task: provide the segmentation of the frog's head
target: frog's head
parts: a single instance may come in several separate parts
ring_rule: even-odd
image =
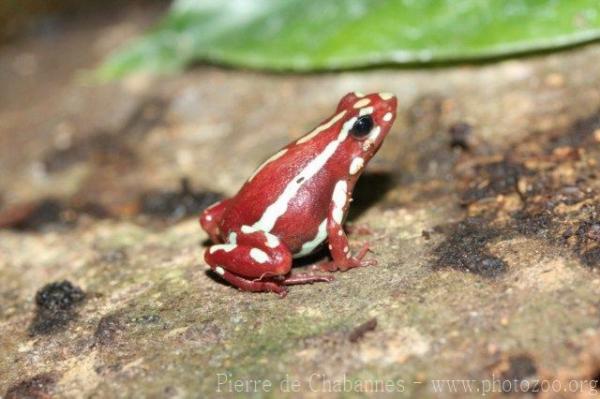
[[[353,158],[353,166],[351,172],[357,173],[370,159],[378,150],[389,131],[396,117],[397,100],[395,96],[389,93],[376,93],[365,95],[353,92],[343,97],[338,105],[337,112],[345,111],[343,131],[347,131],[346,146]]]

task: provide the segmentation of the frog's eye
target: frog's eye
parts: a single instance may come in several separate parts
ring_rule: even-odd
[[[350,133],[353,137],[358,138],[364,138],[369,134],[373,127],[373,121],[371,115],[365,115],[358,118],[352,127]]]

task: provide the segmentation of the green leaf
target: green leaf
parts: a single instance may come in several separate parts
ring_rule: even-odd
[[[101,77],[114,78],[135,71],[165,72],[178,70],[194,62],[205,61],[236,66],[280,70],[308,71],[330,69],[353,68],[386,63],[424,63],[480,59],[567,46],[600,38],[600,1],[596,0],[222,0],[176,0],[165,19],[142,38],[113,55],[100,69]]]

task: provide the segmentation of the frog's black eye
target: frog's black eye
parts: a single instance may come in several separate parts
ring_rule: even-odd
[[[370,115],[365,115],[358,118],[352,127],[350,133],[353,137],[358,138],[364,138],[369,134],[373,127],[373,121]]]

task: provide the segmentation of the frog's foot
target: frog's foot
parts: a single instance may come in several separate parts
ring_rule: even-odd
[[[334,276],[326,275],[300,274],[288,275],[283,280],[275,279],[277,278],[270,279],[266,277],[263,279],[251,280],[238,276],[223,269],[216,269],[215,267],[214,271],[232,285],[243,291],[256,292],[272,292],[277,294],[282,298],[286,296],[288,291],[285,286],[289,285],[310,284],[318,282],[329,282],[335,280]]]
[[[375,266],[378,262],[374,259],[363,259],[370,249],[368,243],[364,243],[361,249],[358,254],[354,257],[347,257],[340,261],[335,260],[320,263],[312,266],[312,270],[318,270],[330,272],[338,271],[345,271],[357,267]]]
[[[368,225],[360,224],[359,225],[353,224],[349,224],[351,225],[346,225],[345,228],[346,232],[352,235],[370,235],[374,234],[374,232]]]
[[[287,295],[287,289],[281,282],[254,280],[250,280],[234,274],[222,268],[214,271],[218,274],[225,280],[235,287],[243,291],[256,292],[274,292],[282,298]]]

